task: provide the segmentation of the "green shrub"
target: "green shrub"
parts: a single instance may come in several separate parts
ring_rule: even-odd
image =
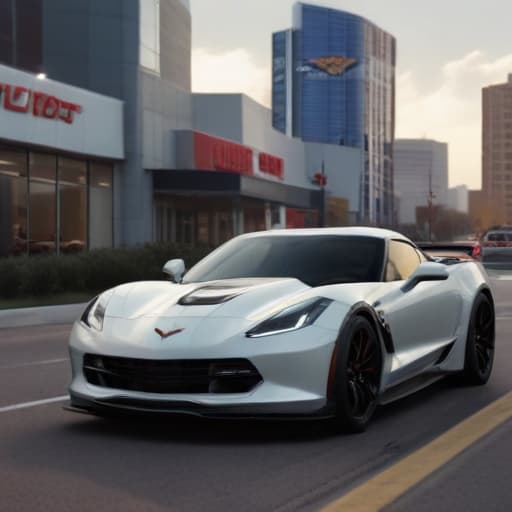
[[[0,298],[7,299],[26,297],[49,296],[60,293],[88,292],[93,293],[127,282],[145,280],[161,280],[165,278],[162,272],[162,268],[166,261],[175,258],[184,258],[188,269],[211,250],[205,247],[190,248],[190,247],[167,244],[157,244],[133,249],[102,249],[76,255],[19,257],[0,259]]]

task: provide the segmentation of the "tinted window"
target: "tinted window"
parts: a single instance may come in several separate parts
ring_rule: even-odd
[[[404,242],[390,241],[389,248],[388,261],[386,271],[386,281],[392,281],[405,280],[413,273],[421,262],[421,260],[415,248]]]
[[[380,281],[384,255],[384,241],[376,238],[340,236],[264,236],[251,238],[238,238],[229,242],[196,265],[186,275],[185,282],[200,282],[223,279],[261,277],[289,277],[296,278],[311,286],[318,286],[337,283],[372,282]]]
[[[489,233],[486,238],[487,238],[487,241],[503,242],[510,241],[512,240],[512,233],[508,232],[496,232],[492,233]]]

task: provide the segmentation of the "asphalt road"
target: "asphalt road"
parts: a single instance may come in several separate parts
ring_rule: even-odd
[[[216,422],[201,420],[107,420],[63,411],[61,402],[16,409],[10,407],[17,404],[63,396],[70,377],[66,341],[70,326],[35,327],[0,330],[0,512],[32,511],[148,511],[304,511],[315,510],[441,434],[459,422],[512,389],[512,349],[509,340],[512,330],[512,280],[495,280],[494,285],[497,302],[497,356],[493,375],[488,385],[480,388],[459,387],[444,381],[408,398],[379,410],[369,430],[364,435],[334,436],[318,423],[281,423]],[[462,490],[479,479],[474,466],[481,458],[470,450],[460,463],[460,472],[448,467],[396,505],[392,510],[472,510],[461,501],[472,496]],[[506,425],[477,448],[489,455],[498,445],[493,439],[512,444],[511,428]],[[478,510],[508,510],[512,508],[512,494],[508,506],[502,508],[507,497],[501,497],[496,509],[488,505]],[[440,487],[450,500],[435,499]],[[506,451],[500,448],[503,465],[507,462]],[[430,499],[433,508],[425,506]]]

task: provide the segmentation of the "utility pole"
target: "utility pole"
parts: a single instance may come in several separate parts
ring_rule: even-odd
[[[429,242],[432,242],[432,234],[433,212],[433,200],[436,197],[432,189],[432,166],[429,169],[429,184],[428,207],[428,225],[429,223],[428,236]]]

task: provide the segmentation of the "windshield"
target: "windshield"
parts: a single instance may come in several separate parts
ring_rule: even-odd
[[[377,238],[354,236],[262,236],[251,238],[236,238],[223,246],[200,262],[189,271],[184,279],[184,283],[201,282],[237,278],[267,278],[272,277],[295,278],[313,287],[338,283],[376,282],[381,280],[385,242]]]

